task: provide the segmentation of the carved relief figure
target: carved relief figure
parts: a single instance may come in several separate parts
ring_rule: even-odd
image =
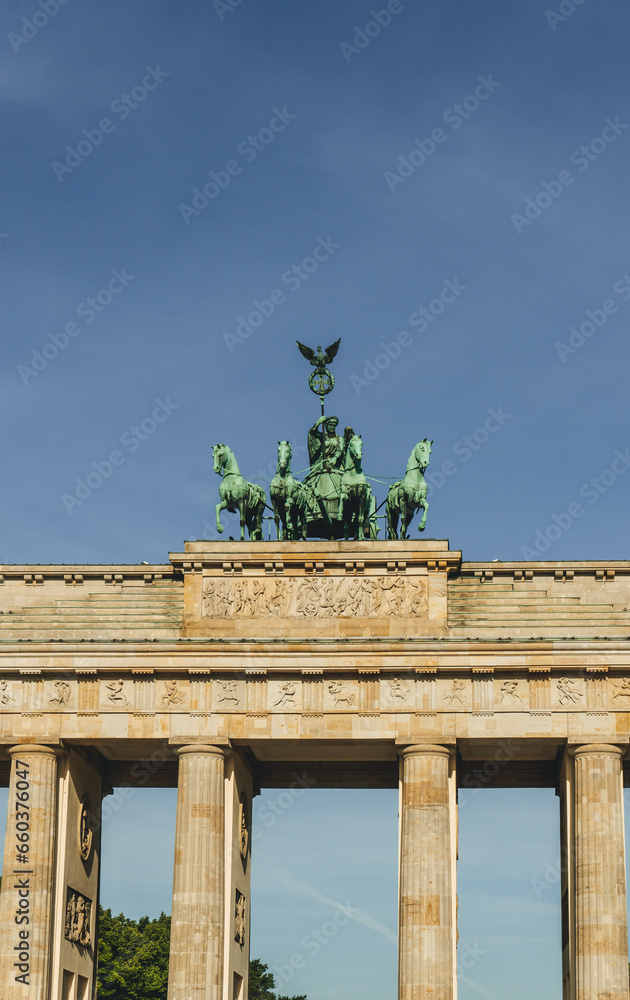
[[[453,704],[457,701],[463,707],[465,706],[461,696],[465,688],[465,683],[463,679],[454,679],[451,687],[451,691],[444,696],[444,700]]]
[[[318,615],[320,604],[320,589],[316,580],[311,578],[307,578],[300,584],[298,592],[297,615],[314,616]]]
[[[248,853],[249,836],[248,807],[247,796],[243,793],[240,799],[240,805],[239,809],[240,817],[240,854],[243,861],[246,862]]]
[[[49,702],[58,704],[61,706],[68,704],[70,698],[71,690],[70,686],[67,682],[58,680],[52,683],[56,693],[49,698]]]
[[[0,704],[7,705],[14,702],[15,699],[9,694],[8,688],[8,684],[6,680],[0,680]]]
[[[355,696],[354,692],[347,692],[344,682],[336,681],[331,681],[328,685],[328,689],[335,702],[335,705],[338,706],[345,702],[346,706],[349,707],[354,706]]]
[[[65,925],[65,935],[66,939],[83,947],[91,947],[92,939],[90,930],[91,920],[92,901],[77,892],[68,889],[69,894],[67,902]]]
[[[295,698],[297,687],[297,682],[288,682],[282,685],[281,692],[277,700],[274,702],[272,707],[288,707],[296,709],[298,708]]]
[[[614,699],[621,698],[630,697],[630,678],[623,678],[618,682],[614,682],[613,685],[615,692],[613,696]]]
[[[240,699],[238,694],[236,681],[228,680],[230,681],[219,681],[223,694],[218,698],[219,702],[231,702],[235,705],[238,705]]]
[[[523,704],[523,700],[517,690],[518,684],[518,680],[505,680],[501,687],[501,702],[509,704]]]
[[[574,678],[564,677],[558,680],[557,684],[560,704],[579,703],[583,696],[581,691],[577,687],[577,682]]]
[[[284,615],[286,611],[285,581],[276,578],[273,582],[271,590],[266,596],[266,613],[272,615]]]
[[[91,854],[93,839],[93,832],[89,825],[90,807],[89,797],[85,794],[81,801],[79,824],[79,840],[80,854],[83,861],[87,861]]]
[[[166,692],[162,699],[163,705],[166,707],[173,705],[180,705],[184,700],[184,694],[178,687],[177,680],[165,681]]]
[[[388,683],[392,699],[397,699],[402,701],[406,700],[408,692],[402,687],[402,681],[400,677],[395,677],[388,680]]]
[[[245,924],[246,912],[246,902],[245,897],[237,888],[236,893],[234,940],[242,947],[245,942],[245,938],[246,928]]]
[[[128,705],[128,700],[123,691],[123,682],[122,680],[108,682],[105,686],[109,692],[108,699],[111,703],[124,706]]]
[[[416,593],[412,593],[411,604],[411,610],[413,614],[422,617],[428,617],[428,594],[425,586],[424,581],[411,578],[407,582],[408,586],[411,585]]]

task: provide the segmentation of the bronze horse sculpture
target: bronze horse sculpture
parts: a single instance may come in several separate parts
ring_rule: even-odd
[[[342,476],[338,512],[338,518],[343,521],[345,539],[349,540],[351,536],[359,540],[365,540],[367,531],[368,537],[375,537],[370,516],[374,511],[375,503],[370,486],[362,469],[362,439],[348,427],[345,437],[345,468]]]
[[[306,539],[308,506],[306,492],[302,484],[294,478],[291,469],[292,448],[290,443],[286,440],[278,442],[278,460],[276,474],[270,483],[270,492],[277,537],[280,541],[289,540]]]
[[[389,489],[386,504],[388,531],[388,539],[398,539],[397,531],[399,516],[401,522],[400,539],[408,538],[407,529],[417,509],[422,508],[423,512],[418,528],[421,533],[424,529],[429,505],[427,499],[427,484],[423,474],[428,466],[433,441],[425,438],[415,446],[409,457],[406,473],[403,479],[392,484]]]
[[[247,481],[241,474],[233,452],[224,444],[218,444],[213,447],[213,467],[215,472],[223,477],[219,490],[221,501],[216,507],[216,526],[219,533],[223,532],[220,516],[222,510],[240,513],[241,542],[245,540],[245,527],[247,527],[250,541],[263,541],[262,520],[266,502],[265,494],[262,488],[256,484]]]

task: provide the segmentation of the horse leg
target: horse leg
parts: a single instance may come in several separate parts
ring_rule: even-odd
[[[366,510],[366,498],[365,493],[361,491],[357,498],[357,530],[356,532],[358,540],[365,540],[365,535],[364,527]]]
[[[287,497],[284,505],[283,540],[295,540],[294,521],[293,515],[294,513],[294,505],[291,497]]]
[[[220,516],[220,512],[227,508],[227,500],[223,500],[218,504],[216,506],[216,525],[218,533],[223,533],[224,529],[221,523]]]
[[[280,541],[284,540],[284,535],[282,530],[280,526],[281,522],[281,514],[279,506],[275,497],[272,500],[273,511],[273,515],[276,529],[276,538]]]
[[[241,535],[240,540],[243,541],[245,540],[245,529],[246,523],[247,505],[246,498],[242,497],[239,502],[240,521]]]
[[[388,502],[386,503],[387,523],[387,534],[388,540],[396,540],[398,537],[397,531],[398,519],[398,514],[394,505]]]
[[[403,540],[407,539],[407,526],[410,520],[408,508],[406,503],[402,503],[400,509],[400,516],[401,520],[400,531],[400,539]]]
[[[418,529],[420,532],[424,531],[426,523],[428,508],[430,507],[426,498],[422,501],[421,505],[423,508],[423,512],[421,520],[419,524]]]

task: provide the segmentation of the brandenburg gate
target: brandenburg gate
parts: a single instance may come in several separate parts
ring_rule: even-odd
[[[297,770],[315,786],[400,787],[399,1000],[451,1000],[455,996],[457,787],[554,786],[559,796],[563,858],[562,927],[564,1000],[629,1000],[622,773],[630,729],[630,563],[467,563],[443,541],[366,541],[190,542],[164,566],[3,566],[0,578],[1,653],[0,715],[3,773],[10,786],[0,912],[0,994],[4,1000],[86,1000],[94,994],[101,796],[113,787],[153,784],[178,787],[169,997],[173,1000],[245,1000],[248,969],[252,798],[259,787],[289,787]]]
[[[234,455],[226,445],[214,446],[214,468],[222,477],[216,522],[224,509],[240,513],[241,541],[190,541],[164,565],[0,565],[0,774],[9,790],[0,909],[0,997],[4,1000],[92,1000],[95,994],[102,798],[116,787],[177,786],[169,1000],[246,1000],[249,954],[252,799],[261,787],[291,787],[297,771],[311,787],[400,788],[398,1000],[456,1000],[458,788],[501,786],[555,787],[560,816],[563,1000],[629,1000],[623,798],[624,759],[630,735],[630,562],[467,562],[444,541],[407,537],[414,510],[428,511],[425,472],[432,443],[425,438],[412,450],[404,477],[390,486],[387,498],[387,540],[378,539],[378,511],[362,466],[362,441],[350,427],[338,436],[337,419],[321,417],[308,434],[310,471],[302,484],[291,476],[289,442],[278,442],[278,471],[269,488],[279,541],[261,540],[266,494],[241,476]],[[315,369],[309,383],[322,400],[333,384],[327,365],[340,344],[321,354],[299,345]]]

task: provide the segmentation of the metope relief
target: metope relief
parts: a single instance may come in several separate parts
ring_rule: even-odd
[[[185,693],[176,680],[164,681],[164,693],[161,699],[162,707],[166,709],[171,708],[177,708],[183,705],[185,701]]]
[[[213,689],[213,707],[214,711],[222,712],[236,710],[245,711],[245,691],[244,682],[231,679],[213,681],[212,687]]]
[[[499,681],[498,705],[505,708],[510,707],[527,707],[522,696],[525,692],[525,682],[521,683],[519,680],[513,679]]]
[[[583,704],[584,695],[581,682],[574,678],[565,676],[558,679],[556,683],[558,704],[562,706],[580,705]]]
[[[611,685],[613,694],[612,695],[613,704],[615,702],[628,706],[626,699],[630,699],[630,678],[622,678],[618,680],[613,680]]]
[[[326,683],[325,690],[325,700],[329,709],[337,709],[345,711],[358,711],[358,686],[353,682],[338,680],[331,680]]]
[[[215,618],[234,617],[299,617],[303,618],[352,617],[428,617],[428,592],[426,579],[419,577],[387,576],[383,577],[321,577],[254,579],[205,579],[203,589],[203,616]]]
[[[53,681],[48,699],[49,706],[56,706],[62,708],[68,706],[72,692],[71,686],[68,682],[61,680]]]
[[[381,703],[388,707],[406,709],[407,711],[412,710],[412,700],[411,693],[413,689],[413,682],[396,675],[391,677],[382,678],[380,685],[380,695]]]
[[[15,706],[16,702],[15,694],[7,681],[3,679],[0,682],[0,706],[6,708],[11,706]]]
[[[106,707],[119,709],[129,707],[130,701],[127,695],[124,681],[120,680],[111,680],[103,683],[102,694],[102,704]]]
[[[442,679],[438,680],[438,698],[441,702],[444,708],[456,710],[461,709],[470,710],[472,706],[472,699],[470,682],[462,678],[454,678],[450,680]]]
[[[272,682],[269,686],[269,706],[271,710],[290,712],[294,712],[299,710],[301,706],[300,691],[300,684],[296,681],[288,681],[284,682]]]

